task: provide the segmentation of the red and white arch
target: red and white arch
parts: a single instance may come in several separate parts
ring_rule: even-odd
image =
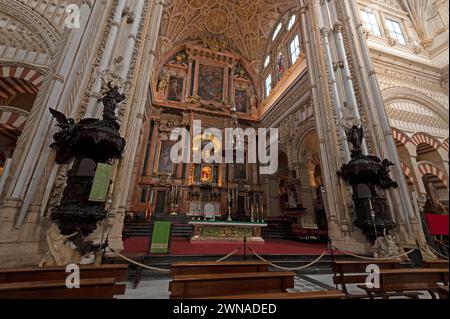
[[[431,147],[435,150],[439,149],[439,147],[441,147],[440,143],[436,139],[425,133],[419,132],[421,133],[417,133],[412,136],[411,141],[415,146],[419,146],[421,144],[429,145]]]
[[[401,162],[401,168],[406,178],[408,185],[414,185],[414,177],[412,171],[405,163]]]
[[[8,98],[15,95],[20,94],[26,93],[33,94],[37,94],[41,86],[44,79],[44,75],[34,70],[27,68],[15,66],[0,66],[0,105]]]
[[[0,106],[0,128],[4,128],[9,130],[13,130],[22,131],[25,125],[26,121],[28,117],[28,113],[24,111],[11,107],[4,107]]]
[[[443,184],[447,189],[448,187],[448,178],[444,172],[439,168],[429,162],[419,162],[418,165],[419,172],[421,173],[422,177],[427,175],[431,175],[435,178],[432,180],[438,184]]]
[[[392,133],[393,137],[397,144],[405,145],[410,142],[410,140],[407,135],[403,133],[404,132],[398,130],[394,128],[392,128]]]
[[[448,138],[442,143],[442,147],[448,152],[449,152],[449,140]]]

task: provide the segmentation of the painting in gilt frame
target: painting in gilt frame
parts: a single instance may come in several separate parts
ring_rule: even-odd
[[[162,141],[160,146],[160,150],[158,164],[158,170],[157,168],[158,173],[168,174],[172,174],[174,165],[172,161],[171,162],[170,153],[171,149],[174,144],[173,142],[166,141]]]
[[[235,103],[237,112],[246,113],[247,111],[247,91],[238,89],[236,89],[235,92]]]
[[[169,81],[168,96],[168,100],[170,101],[181,102],[183,89],[183,78],[171,76]]]
[[[198,86],[198,94],[202,99],[211,101],[220,102],[223,100],[223,82],[224,70],[221,68],[200,64]]]

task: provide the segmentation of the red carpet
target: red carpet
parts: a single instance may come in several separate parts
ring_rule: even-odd
[[[320,255],[328,246],[323,243],[304,243],[295,241],[283,240],[266,240],[265,243],[247,243],[247,253],[250,253],[248,247],[254,249],[258,254],[273,255],[297,254]],[[179,238],[173,238],[171,244],[170,255],[225,255],[235,250],[236,248],[241,247],[240,251],[236,254],[243,254],[243,243],[229,242],[211,242],[191,243],[189,239]],[[144,253],[149,251],[150,239],[146,237],[132,237],[124,240],[124,253]]]

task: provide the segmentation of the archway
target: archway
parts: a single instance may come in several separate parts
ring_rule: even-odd
[[[290,172],[287,154],[282,150],[278,150],[278,169],[277,173],[272,176],[268,176],[268,189],[266,190],[268,193],[268,207],[267,216],[272,217],[276,217],[283,216],[286,208],[288,207],[289,194],[288,191],[288,181]]]
[[[419,164],[419,168],[426,192],[427,200],[423,209],[428,212],[448,212],[449,208],[448,182],[448,178],[444,172],[430,162],[424,161],[417,163]]]
[[[24,128],[30,112],[32,108],[43,80],[43,75],[31,69],[16,67],[0,66],[0,175],[3,170],[7,158],[11,158],[17,142],[18,138],[21,134]]]

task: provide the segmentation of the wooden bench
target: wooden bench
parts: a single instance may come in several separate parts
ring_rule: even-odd
[[[304,292],[282,293],[275,293],[253,294],[232,295],[224,296],[216,296],[204,298],[201,299],[278,299],[276,300],[283,299],[287,300],[292,299],[296,300],[307,299],[341,299],[346,297],[346,294],[338,290],[331,290],[329,291],[320,291]]]
[[[214,274],[180,275],[173,277],[169,287],[171,293],[170,298],[191,298],[230,295],[249,294],[265,292],[268,293],[283,293],[290,288],[294,288],[294,279],[295,273],[291,272],[255,272],[253,273],[236,273]]]
[[[333,278],[333,282],[338,289],[340,284],[341,290],[350,298],[366,298],[368,297],[367,293],[361,294],[349,294],[347,284],[361,284],[365,283],[368,275],[366,272],[366,268],[368,265],[375,264],[381,269],[396,269],[400,268],[401,261],[390,260],[364,261],[341,260],[337,260],[332,263],[332,268],[334,273]]]
[[[434,294],[438,291],[439,283],[443,283],[444,285],[448,285],[448,277],[449,269],[439,268],[429,268],[425,269],[386,269],[380,270],[379,276],[380,276],[379,288],[369,288],[365,285],[358,285],[358,287],[365,290],[371,299],[375,296],[380,296],[384,298],[389,298],[391,293],[395,293],[402,296],[411,291],[428,291],[433,299],[437,298]]]
[[[445,286],[439,286],[438,288],[438,292],[440,299],[449,299],[449,286],[447,285]]]
[[[449,260],[441,260],[437,259],[433,260],[427,260],[425,259],[421,261],[424,268],[448,268],[449,266]]]
[[[171,266],[171,277],[179,275],[209,274],[228,273],[237,273],[260,272],[267,272],[269,265],[267,262],[259,261],[226,261],[218,262],[212,261],[214,262],[183,262],[173,263]]]
[[[80,279],[80,288],[75,288],[71,289],[67,288],[65,281],[58,280],[46,281],[18,282],[0,284],[0,299],[110,299],[117,295],[123,295],[125,292],[125,285],[116,285],[116,278],[100,278],[96,279]]]
[[[67,273],[65,267],[49,267],[47,268],[27,268],[5,269],[0,269],[0,283],[13,283],[24,282],[45,281],[60,280],[64,281],[70,273]],[[124,264],[106,264],[102,265],[80,265],[80,278],[83,279],[108,278],[115,278],[116,282],[125,282],[128,277],[128,265]]]

